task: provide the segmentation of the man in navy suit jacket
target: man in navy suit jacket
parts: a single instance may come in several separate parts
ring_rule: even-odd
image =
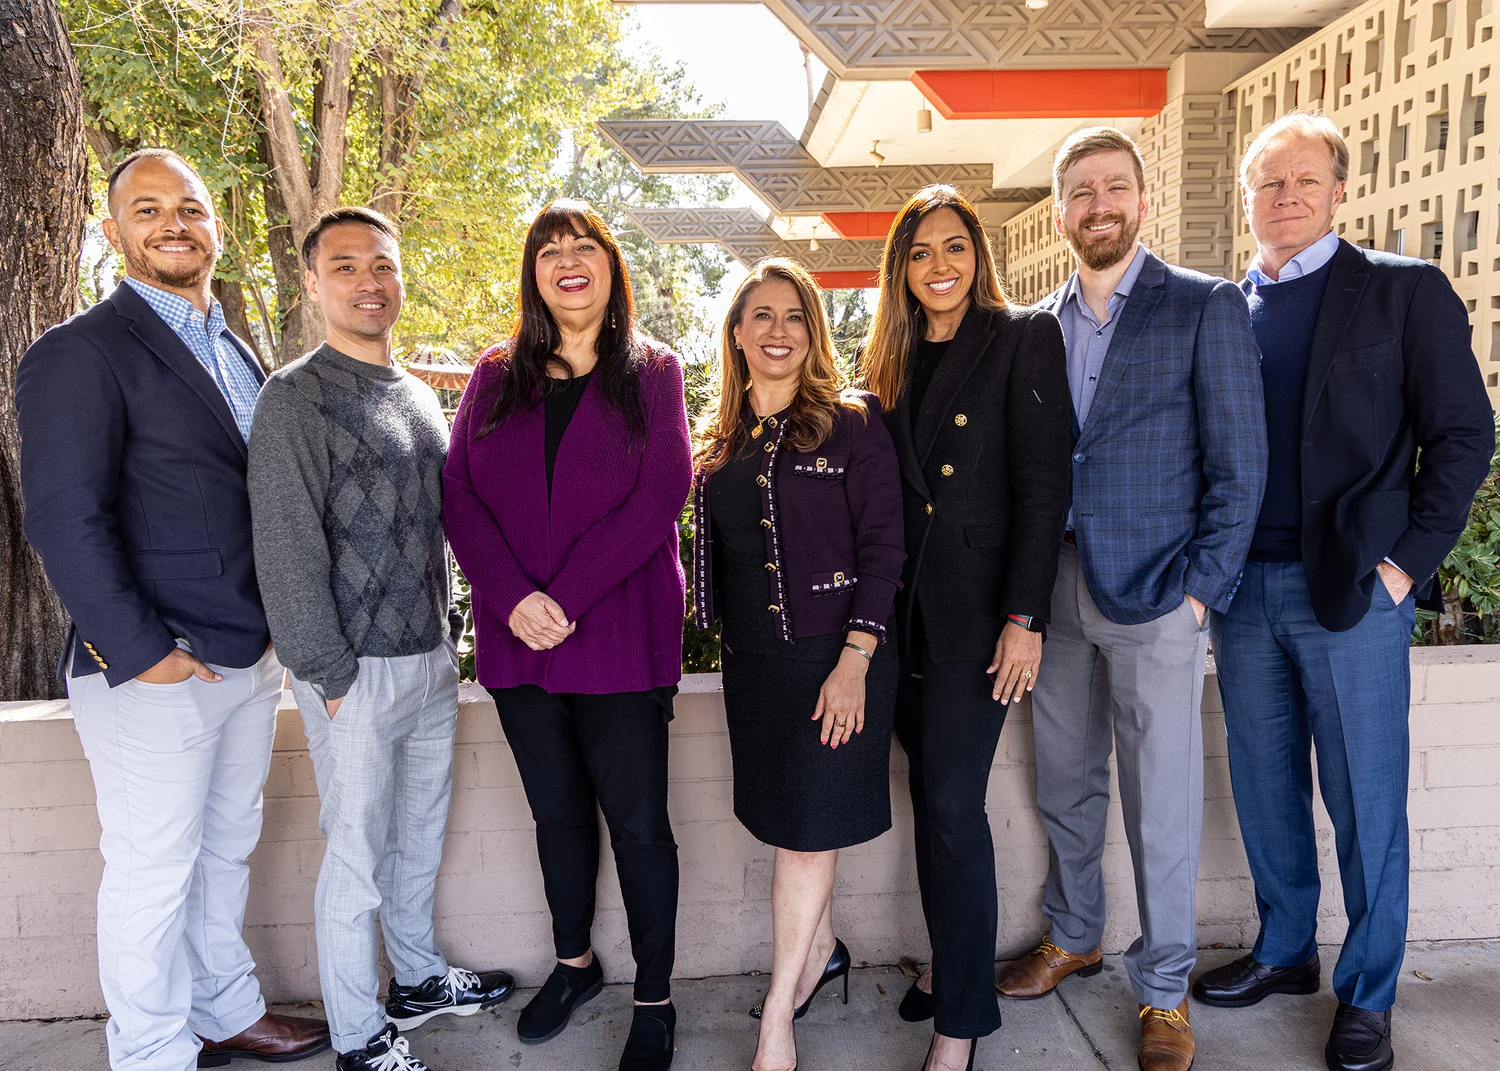
[[[127,278],[106,300],[43,335],[25,354],[17,372],[24,530],[74,623],[62,664],[75,722],[95,783],[105,866],[98,901],[97,933],[101,985],[111,1017],[106,1034],[114,1071],[180,1071],[227,1062],[232,1054],[291,1059],[328,1047],[325,1023],[268,1015],[241,932],[248,885],[247,858],[257,843],[283,671],[273,652],[256,582],[246,477],[247,440],[262,373],[246,347],[229,332],[209,288],[223,233],[201,178],[175,153],[142,149],[111,172],[105,234],[126,260]]]
[[[1136,241],[1148,209],[1141,158],[1133,142],[1117,129],[1097,128],[1076,133],[1060,149],[1053,169],[1056,222],[1081,264],[1063,288],[1040,304],[1062,321],[1075,420],[1071,509],[1054,590],[1045,656],[1032,694],[1038,802],[1051,847],[1043,911],[1052,923],[1047,940],[1000,979],[1000,993],[1015,998],[1039,997],[1071,973],[1099,970],[1105,913],[1102,866],[1113,742],[1143,930],[1124,958],[1140,1012],[1142,1071],[1187,1071],[1195,1051],[1185,998],[1196,953],[1195,891],[1203,800],[1203,748],[1200,711],[1207,640],[1206,611],[1228,609],[1246,555],[1264,484],[1266,449],[1257,351],[1242,293],[1229,281],[1166,265]]]
[[[1271,125],[1248,149],[1240,168],[1244,207],[1259,250],[1244,285],[1264,361],[1265,405],[1271,444],[1270,475],[1241,589],[1227,613],[1214,614],[1214,645],[1226,718],[1233,789],[1262,926],[1252,954],[1200,977],[1193,994],[1205,1003],[1239,1008],[1274,992],[1314,993],[1321,979],[1316,937],[1320,885],[1312,806],[1311,744],[1316,743],[1320,791],[1333,822],[1349,929],[1331,981],[1340,1004],[1324,1055],[1330,1071],[1378,1071],[1391,1066],[1390,1014],[1404,952],[1408,898],[1409,651],[1416,597],[1434,593],[1436,572],[1465,527],[1472,497],[1488,473],[1494,445],[1492,414],[1471,345],[1467,311],[1440,270],[1426,262],[1359,249],[1331,231],[1348,175],[1349,152],[1337,126],[1326,117],[1294,113]]]

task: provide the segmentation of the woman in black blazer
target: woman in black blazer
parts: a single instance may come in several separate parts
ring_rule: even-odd
[[[888,236],[881,266],[879,299],[862,355],[862,376],[885,410],[901,467],[907,558],[896,612],[903,660],[895,730],[909,759],[919,886],[933,951],[933,965],[902,1002],[901,1016],[913,1022],[935,1017],[935,1035],[926,1066],[933,1071],[971,1067],[976,1041],[1001,1025],[993,978],[998,912],[992,839],[985,811],[986,786],[1008,703],[1019,700],[1036,682],[1069,498],[1071,414],[1063,333],[1052,314],[1008,305],[981,223],[969,203],[950,187],[935,184],[918,192],[903,206]]]

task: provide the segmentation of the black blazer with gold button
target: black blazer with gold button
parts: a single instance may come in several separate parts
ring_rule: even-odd
[[[937,662],[989,659],[1009,613],[1047,621],[1070,494],[1070,407],[1064,336],[1053,314],[1012,305],[992,312],[971,307],[941,360],[914,421],[907,388],[887,418],[901,468],[907,554],[897,622],[908,637],[916,613],[920,613],[928,650]]]

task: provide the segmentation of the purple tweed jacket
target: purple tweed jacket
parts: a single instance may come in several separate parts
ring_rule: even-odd
[[[861,629],[885,641],[905,558],[901,483],[896,453],[875,395],[861,392],[869,418],[851,409],[844,410],[829,438],[813,452],[800,453],[783,444],[785,424],[771,427],[761,449],[762,526],[766,535],[767,611],[777,618],[777,632],[785,641]],[[712,544],[707,477],[699,473],[694,486],[695,519],[693,585],[696,624],[707,629],[718,616],[712,573]]]
[[[544,463],[544,415],[540,406],[516,415],[484,437],[476,437],[506,367],[500,359],[483,359],[477,364],[456,415],[444,478],[443,522],[450,545],[472,588],[478,681],[492,689],[532,684],[554,693],[601,694],[644,690],[679,682],[686,589],[678,552],[677,522],[691,489],[692,471],[681,367],[676,354],[658,344],[648,344],[638,375],[648,434],[630,443],[625,423],[601,396],[597,379],[588,384],[556,455],[550,509]],[[578,625],[574,634],[549,651],[535,652],[512,634],[507,621],[516,604],[537,589],[548,593]]]

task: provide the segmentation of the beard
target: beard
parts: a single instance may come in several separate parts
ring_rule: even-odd
[[[162,266],[155,262],[145,242],[126,242],[122,251],[126,265],[132,275],[149,284],[179,289],[190,289],[196,287],[213,272],[217,257],[217,252],[207,252],[199,263],[172,268]],[[182,238],[181,243],[192,245],[200,251],[204,252],[202,245],[192,238]]]
[[[1118,263],[1135,248],[1140,224],[1139,218],[1131,220],[1119,213],[1087,215],[1076,228],[1064,228],[1067,241],[1080,261],[1092,271],[1102,271]],[[1088,232],[1087,227],[1116,221],[1121,225],[1114,238],[1106,240],[1094,239]]]

